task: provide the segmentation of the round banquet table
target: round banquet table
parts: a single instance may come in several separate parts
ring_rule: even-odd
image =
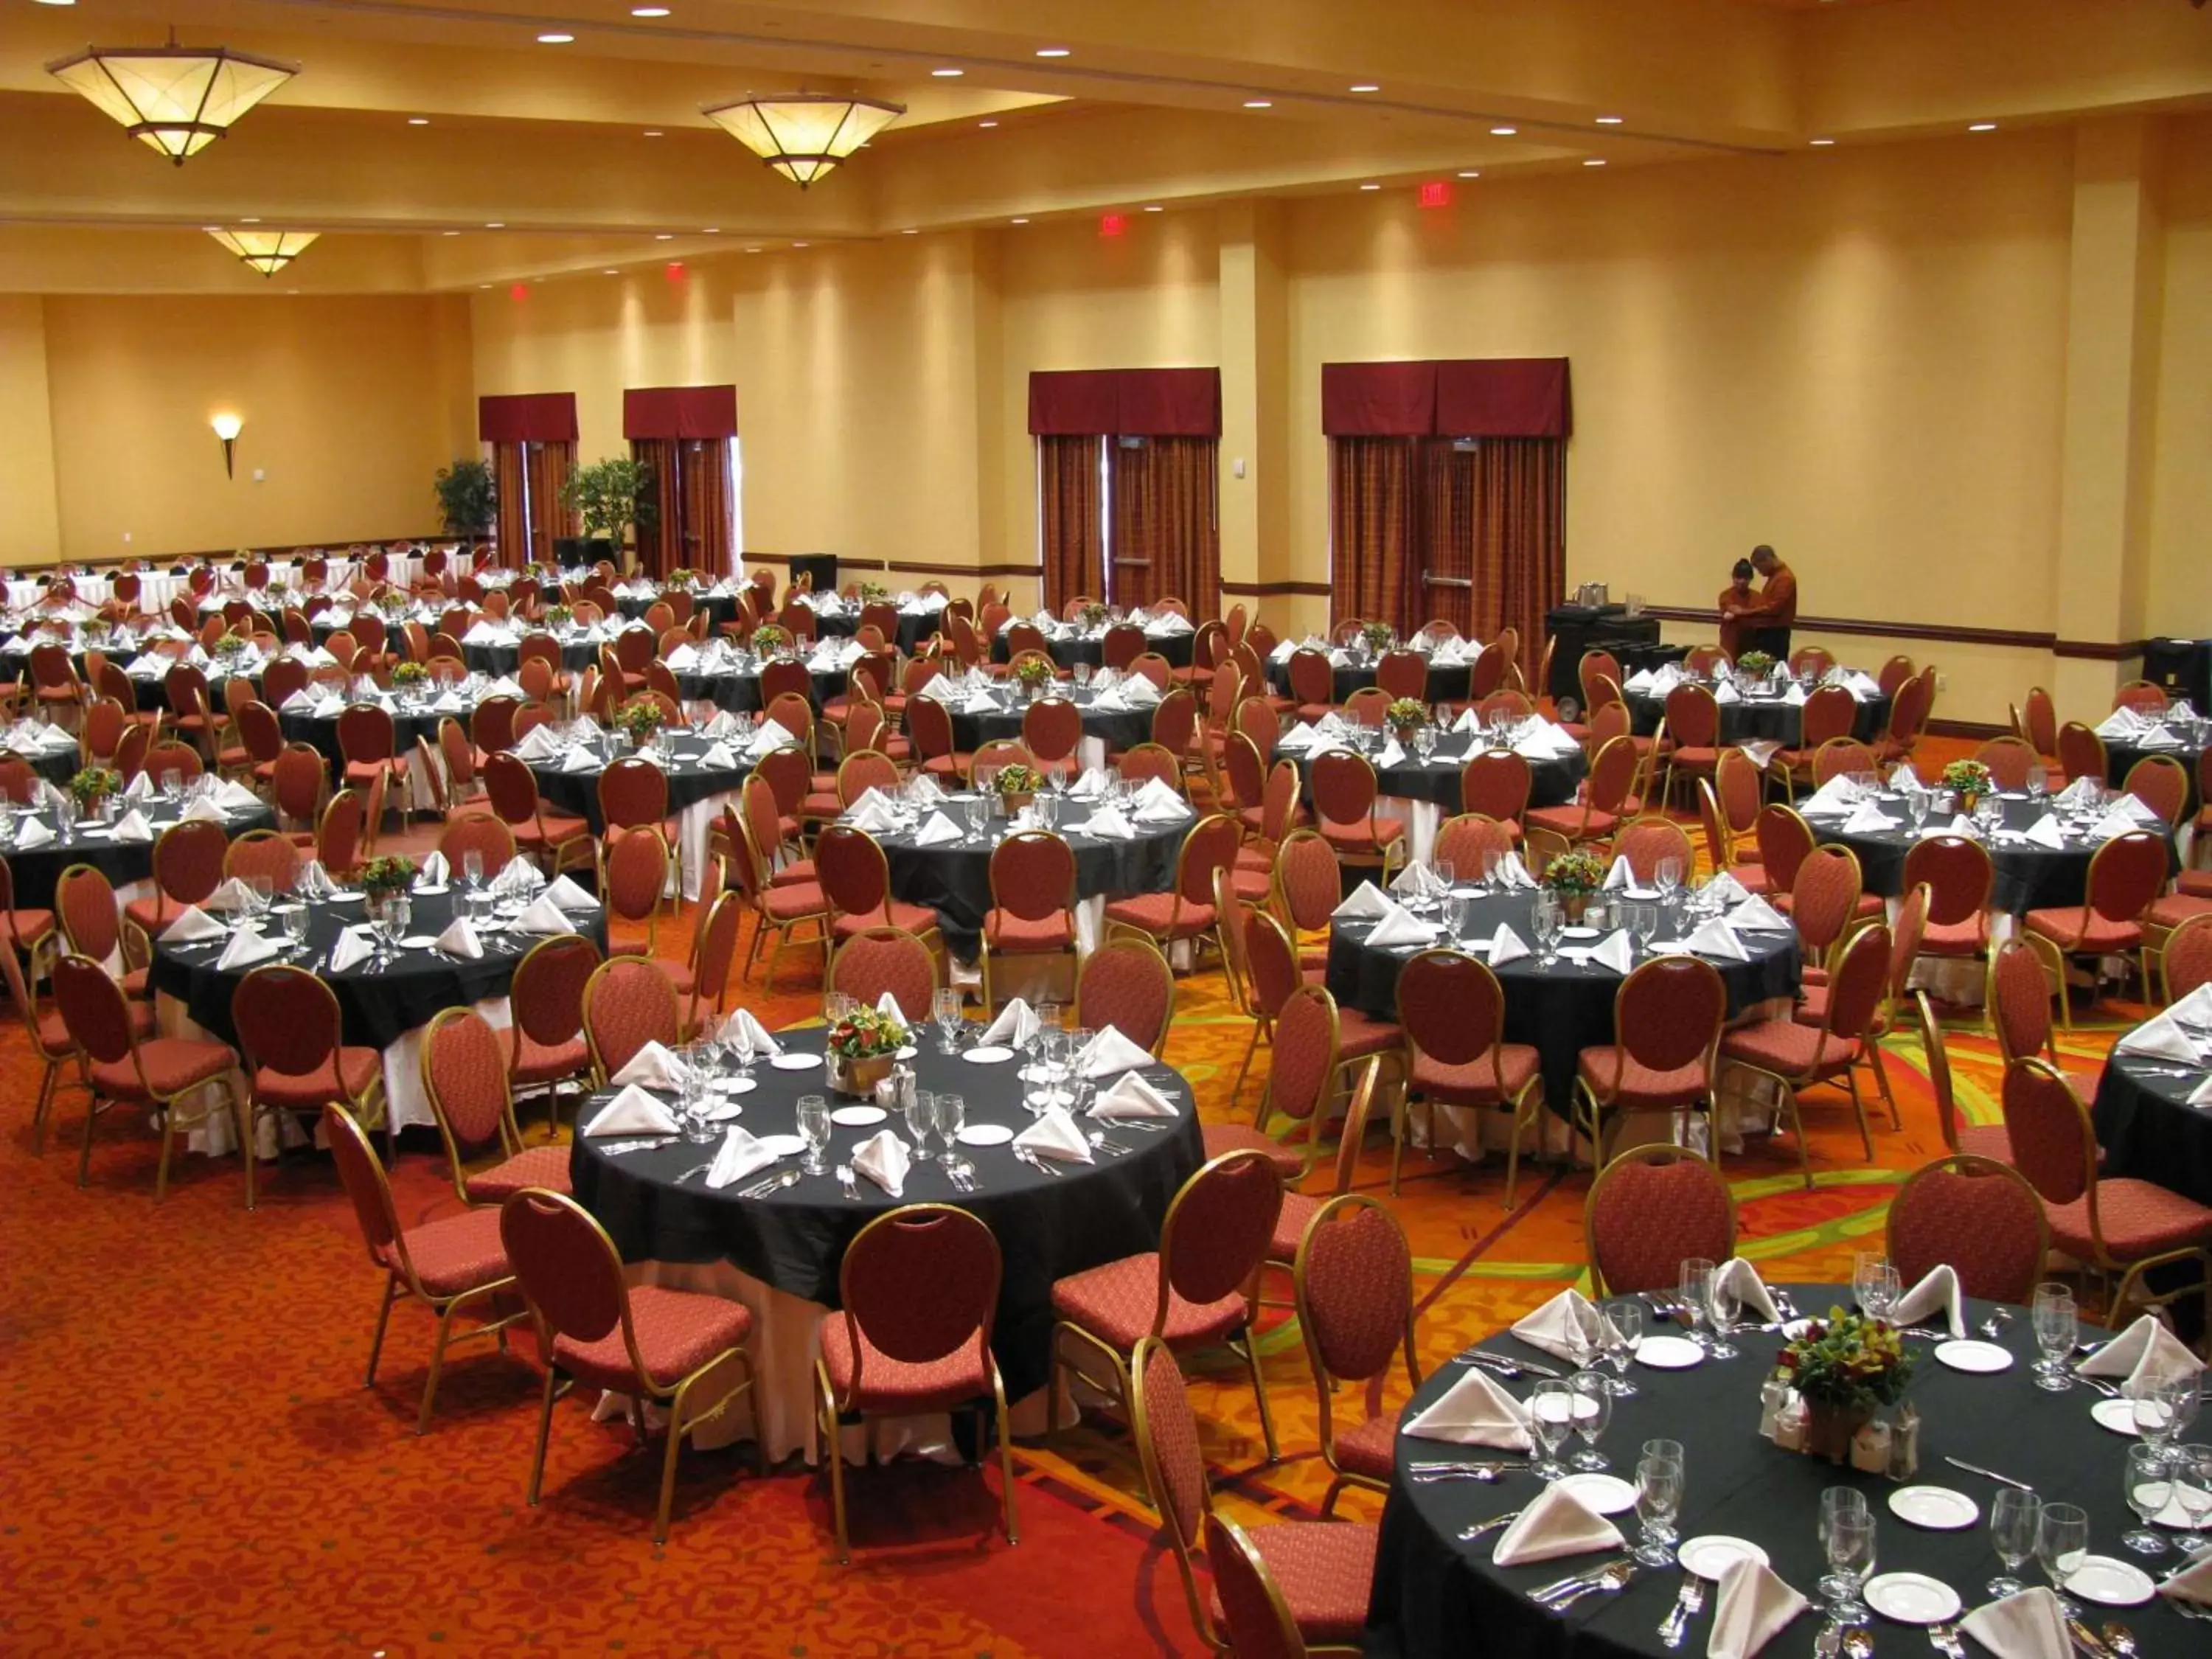
[[[731,594],[710,595],[694,592],[695,609],[704,611],[708,615],[710,633],[718,630],[722,624],[736,620],[738,605],[735,596]],[[617,594],[617,604],[621,615],[629,619],[641,618],[652,605],[665,596],[665,590],[658,590],[651,595]]]
[[[463,661],[471,671],[495,678],[516,674],[520,665],[520,643],[470,643],[462,641]],[[560,641],[563,671],[574,674],[598,661],[600,645],[612,641],[573,635]]]
[[[741,757],[732,768],[703,766],[701,758],[708,743],[689,731],[661,732],[659,741],[668,786],[668,812],[680,820],[679,848],[684,896],[696,902],[700,896],[711,823],[724,805],[734,805],[752,763]],[[594,837],[603,835],[605,828],[599,798],[599,781],[605,763],[597,758],[586,769],[565,770],[563,759],[529,762],[545,805],[552,812],[585,817]]]
[[[52,909],[59,878],[72,866],[83,862],[100,871],[118,890],[151,878],[153,842],[115,842],[106,826],[78,826],[40,848],[22,848],[15,843],[20,830],[11,830],[0,848],[11,869],[16,907]],[[262,805],[226,811],[226,823],[234,837],[250,830],[276,827],[274,811]],[[135,804],[151,824],[155,839],[179,819],[179,806],[157,799]],[[39,821],[50,830],[53,828],[51,814],[40,814]]]
[[[1091,689],[1061,685],[1053,695],[1077,704],[1086,738],[1095,739],[1109,749],[1125,750],[1150,739],[1154,704],[1120,709],[1097,707],[1097,693]],[[999,706],[994,713],[965,713],[960,702],[949,704],[955,749],[971,753],[984,743],[999,739],[1021,740],[1027,704],[1014,701],[1012,689],[996,686],[990,693]]]
[[[1473,659],[1466,662],[1449,665],[1430,665],[1423,701],[1428,703],[1467,702],[1471,696]],[[1332,702],[1340,706],[1355,692],[1376,683],[1376,664],[1372,659],[1364,663],[1341,662],[1334,665]],[[1266,671],[1270,690],[1280,696],[1292,696],[1288,659],[1268,661]]]
[[[394,753],[413,763],[418,738],[436,750],[441,721],[451,717],[467,730],[475,705],[464,695],[460,708],[434,707],[434,697],[387,702],[384,704],[392,714]],[[325,756],[334,778],[343,774],[344,760],[338,736],[338,715],[319,715],[306,708],[279,711],[280,727],[287,742],[306,742]]]
[[[2098,1082],[2093,1115],[2106,1176],[2148,1179],[2202,1204],[2212,1204],[2212,1106],[2191,1106],[2187,1097],[2212,1077],[2212,1072],[2156,1057],[2113,1053]]]
[[[605,1224],[626,1262],[731,1265],[750,1282],[730,1287],[752,1303],[763,1286],[806,1304],[814,1319],[839,1303],[839,1271],[845,1249],[862,1226],[899,1203],[946,1202],[972,1212],[993,1229],[1004,1264],[993,1340],[1010,1401],[1042,1388],[1048,1380],[1054,1280],[1156,1247],[1173,1194],[1203,1160],[1202,1141],[1189,1087],[1174,1068],[1154,1064],[1141,1073],[1179,1106],[1178,1120],[1158,1133],[1115,1126],[1108,1136],[1132,1150],[1047,1176],[1017,1160],[1006,1147],[962,1147],[981,1185],[972,1194],[955,1191],[939,1163],[915,1164],[896,1200],[863,1176],[855,1200],[844,1197],[833,1174],[808,1177],[763,1200],[737,1196],[749,1181],[720,1191],[680,1178],[713,1152],[677,1139],[624,1152],[633,1138],[575,1137],[570,1168],[575,1197]],[[812,1322],[793,1333],[769,1316],[755,1328],[772,1457],[805,1443],[811,1407]],[[1017,1062],[981,1065],[939,1054],[933,1030],[912,1060],[921,1090],[962,1094],[967,1123],[1029,1127]],[[740,1125],[757,1136],[794,1132],[799,1095],[830,1092],[821,1066],[785,1071],[763,1062],[752,1068],[758,1088],[737,1097]],[[833,1127],[830,1168],[850,1163],[857,1146],[878,1128]],[[786,1054],[821,1054],[821,1034],[817,1030],[781,1036]],[[597,1103],[581,1109],[577,1121],[587,1126]],[[883,1124],[910,1141],[901,1120]]]
[[[995,816],[981,838],[968,837],[963,804],[975,798],[973,791],[947,793],[944,813],[963,831],[962,842],[918,847],[912,829],[876,834],[887,859],[892,893],[900,900],[933,908],[949,947],[962,958],[973,958],[986,915],[992,907],[989,867],[992,854],[1008,832],[1008,820]],[[1194,811],[1173,824],[1135,821],[1133,839],[1098,838],[1071,827],[1088,818],[1089,803],[1068,799],[1060,805],[1057,830],[1075,854],[1079,947],[1085,953],[1097,943],[1104,900],[1168,890],[1172,884],[1181,848],[1198,816]]]
[[[82,765],[82,751],[74,735],[53,728],[58,740],[15,750],[0,742],[0,750],[13,753],[29,763],[33,772],[41,778],[59,786],[66,786]]]
[[[2164,756],[2178,761],[2187,772],[2189,781],[2186,811],[2191,820],[2204,805],[2198,788],[2199,765],[2205,744],[2186,739],[2177,744],[2145,745],[2110,738],[2106,741],[2106,781],[2112,788],[2124,787],[2127,775],[2138,762],[2152,755]]]
[[[1995,843],[1989,848],[1995,872],[1990,906],[1997,912],[2020,916],[2030,909],[2080,905],[2083,901],[2089,861],[2101,842],[2069,833],[2064,850],[2051,850],[2017,837],[2049,810],[2048,801],[2033,801],[2023,794],[1999,796],[2006,818]],[[1808,818],[1818,843],[1848,847],[1858,858],[1864,891],[1888,897],[1902,896],[1904,859],[1922,834],[1911,829],[1902,797],[1884,792],[1876,798],[1884,813],[1899,821],[1897,828],[1845,834],[1838,817]],[[2180,867],[2172,833],[2164,832],[2171,872]],[[1929,833],[1950,818],[1931,811]]]
[[[1741,1356],[1677,1371],[1632,1367],[1638,1395],[1618,1401],[1600,1446],[1618,1477],[1632,1480],[1638,1447],[1655,1436],[1678,1439],[1685,1448],[1686,1486],[1678,1528],[1684,1540],[1717,1534],[1751,1540],[1768,1551],[1774,1572],[1814,1603],[1762,1649],[1762,1659],[1803,1659],[1822,1628],[1816,1583],[1826,1568],[1816,1535],[1820,1492],[1835,1484],[1862,1489],[1876,1519],[1876,1573],[1905,1571],[1930,1575],[1956,1591],[1968,1611],[1989,1601],[1983,1586],[1998,1571],[1986,1518],[1996,1483],[1944,1463],[1947,1455],[2011,1475],[2089,1511],[2092,1553],[2124,1557],[2157,1574],[2177,1557],[2137,1558],[2118,1546],[2118,1534],[2136,1524],[2121,1494],[2125,1438],[2095,1425],[2088,1412],[2100,1396],[2082,1383],[2057,1395],[2037,1389],[2029,1368],[2038,1356],[2025,1308],[2000,1328],[2014,1363],[1996,1375],[1963,1374],[1933,1361],[1928,1343],[1908,1338],[1919,1358],[1908,1397],[1922,1416],[1919,1468],[1911,1483],[1947,1487],[1972,1499],[1979,1512],[1972,1526],[1942,1531],[1911,1526],[1887,1509],[1893,1482],[1773,1445],[1756,1433],[1760,1389],[1784,1341],[1778,1332],[1739,1329],[1732,1338]],[[1715,1612],[1711,1587],[1682,1649],[1667,1650],[1657,1634],[1684,1579],[1680,1568],[1640,1569],[1619,1594],[1586,1596],[1562,1615],[1546,1613],[1528,1599],[1532,1590],[1620,1557],[1607,1551],[1505,1569],[1492,1562],[1495,1532],[1472,1544],[1457,1541],[1462,1528],[1526,1504],[1533,1480],[1511,1473],[1495,1484],[1411,1481],[1412,1462],[1455,1457],[1470,1449],[1401,1435],[1382,1519],[1365,1651],[1417,1659],[1468,1653],[1471,1632],[1481,1632],[1481,1651],[1506,1659],[1705,1652]],[[2198,1651],[2179,1613],[2156,1596],[2142,1606],[2113,1608],[2083,1603],[2087,1623],[2115,1619],[2130,1628],[2145,1654]],[[1931,1652],[1921,1631],[1875,1616],[1871,1630],[1879,1652]],[[1848,1286],[1784,1286],[1807,1315],[1850,1300]],[[1426,1407],[1465,1372],[1447,1363],[1416,1392],[1408,1413]],[[1479,1346],[1522,1360],[1543,1358],[1504,1333]],[[1993,1304],[1969,1300],[1966,1322],[1978,1327]],[[1614,1518],[1632,1543],[1639,1532],[1632,1512]],[[1528,1377],[1503,1385],[1525,1399]],[[2026,1580],[2046,1583],[2031,1561]]]
[[[1443,939],[1437,942],[1486,958],[1487,941],[1504,921],[1530,947],[1530,954],[1495,969],[1505,998],[1504,1039],[1538,1048],[1547,1107],[1563,1118],[1570,1114],[1579,1051],[1614,1041],[1614,1002],[1623,977],[1604,965],[1565,958],[1547,969],[1538,963],[1532,922],[1533,894],[1525,890],[1481,896],[1469,908],[1468,933],[1460,939]],[[1371,921],[1339,919],[1331,927],[1326,971],[1326,986],[1337,1001],[1385,1020],[1397,1020],[1396,983],[1403,963],[1428,946],[1369,946]],[[1748,962],[1706,958],[1719,971],[1727,990],[1729,1018],[1769,1000],[1795,998],[1802,965],[1796,932],[1740,933]],[[1601,942],[1597,938],[1564,941],[1577,949]],[[1680,933],[1662,922],[1658,943]]]
[[[683,700],[708,702],[723,709],[738,714],[751,713],[764,707],[760,693],[760,674],[757,667],[709,673],[682,672],[676,674]],[[846,695],[848,676],[845,670],[809,671],[810,699],[817,713],[829,701]]]
[[[1802,706],[1784,702],[1780,696],[1758,693],[1738,702],[1719,704],[1721,743],[1726,746],[1748,741],[1776,741],[1791,748],[1798,745],[1802,732]],[[1850,736],[1870,744],[1887,732],[1893,699],[1886,696],[1859,701]],[[1624,691],[1635,735],[1651,736],[1664,716],[1666,698],[1636,691]]]
[[[1424,764],[1408,752],[1404,763],[1377,769],[1378,793],[1382,797],[1430,804],[1449,817],[1462,811],[1462,769],[1480,740],[1473,732],[1442,734],[1429,762]],[[1571,752],[1528,758],[1530,772],[1530,807],[1561,805],[1572,801],[1589,768],[1586,755],[1577,747]],[[1310,807],[1310,777],[1305,757],[1295,751],[1279,750],[1269,758],[1290,758],[1300,763],[1302,799]]]
[[[1054,663],[1064,671],[1083,664],[1095,668],[1103,665],[1103,630],[1092,635],[1056,631],[1047,636],[1047,648]],[[1195,629],[1162,635],[1146,634],[1146,650],[1161,654],[1172,668],[1188,668],[1194,660]],[[991,643],[991,660],[1004,664],[1012,659],[1008,635],[1001,631]]]

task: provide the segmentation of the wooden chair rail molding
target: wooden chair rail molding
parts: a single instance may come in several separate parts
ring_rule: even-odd
[[[2049,653],[2061,658],[2119,662],[2142,655],[2147,641],[2142,639],[2114,642],[2060,639],[2054,632],[1973,628],[1863,618],[1800,616],[1793,626],[1800,631],[1902,639],[1929,643],[1984,645]],[[1714,608],[1647,606],[1644,613],[1663,620],[1717,626],[1719,614]]]
[[[34,558],[0,562],[0,573],[12,580],[64,568],[73,572],[88,568],[96,573],[133,570],[143,563],[163,571],[176,565],[224,565],[238,559],[242,552],[276,559],[288,558],[302,547],[319,549],[326,555],[343,556],[347,549],[359,545],[372,551],[390,550],[404,544],[411,548],[428,546],[459,546],[490,540],[425,532],[402,535],[307,539],[271,545],[176,552],[138,553],[99,557]]]

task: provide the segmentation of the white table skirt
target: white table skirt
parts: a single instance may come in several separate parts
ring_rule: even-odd
[[[683,809],[678,818],[678,848],[683,898],[696,902],[700,899],[703,884],[703,874],[709,861],[708,847],[712,827],[725,809],[738,809],[742,793],[733,790],[708,796]]]
[[[187,580],[166,571],[140,573],[140,609],[149,613],[166,610],[176,595],[189,591]],[[113,597],[112,575],[74,575],[76,596],[94,610]],[[44,580],[11,580],[4,584],[8,608],[17,609],[36,604],[46,592]],[[410,586],[421,577],[422,562],[420,555],[390,555],[390,580]],[[219,610],[224,599],[246,596],[242,582],[228,572],[220,570],[212,608]],[[333,557],[328,560],[330,586],[341,587],[350,580],[356,565],[350,558]],[[298,565],[289,560],[270,562],[272,578],[290,584],[296,580]],[[473,555],[458,550],[448,555],[448,568],[458,576],[473,568]]]

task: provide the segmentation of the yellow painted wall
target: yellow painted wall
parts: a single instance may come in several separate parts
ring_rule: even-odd
[[[95,559],[330,539],[432,533],[438,527],[430,479],[445,460],[475,449],[473,426],[455,423],[467,400],[455,331],[463,325],[461,301],[442,297],[48,297],[44,302],[46,365],[51,388],[54,488],[65,556]],[[242,416],[235,480],[226,478],[210,417],[221,410]]]
[[[2147,614],[2148,626],[2160,634],[2212,637],[2212,116],[2167,122],[2161,176],[2165,212],[2165,270]]]
[[[43,305],[37,295],[0,295],[0,407],[6,410],[5,437],[0,440],[0,500],[9,503],[5,535],[0,535],[0,564],[26,564],[53,560],[60,549],[54,484],[53,453]]]

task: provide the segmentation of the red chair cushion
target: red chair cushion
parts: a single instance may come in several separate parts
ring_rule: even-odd
[[[1942,957],[1980,957],[1986,953],[1990,941],[1986,911],[1957,923],[1927,922],[1920,943],[1920,954]]]
[[[2147,914],[2150,921],[2161,927],[2170,929],[2177,927],[2195,916],[2212,913],[2212,898],[2192,896],[2186,887],[2187,877],[2183,876],[2183,892],[2162,897],[2154,902]]]
[[[2008,1133],[2003,1125],[1961,1125],[1956,1129],[1960,1152],[1987,1158],[2010,1164],[2012,1158]]]
[[[1431,1101],[1451,1105],[1488,1106],[1502,1104],[1505,1097],[1498,1092],[1490,1055],[1486,1054],[1463,1066],[1447,1065],[1426,1054],[1417,1054],[1413,1063],[1409,1088]],[[1502,1073],[1506,1095],[1516,1095],[1538,1072],[1540,1056],[1533,1046],[1509,1043],[1499,1045],[1496,1071]]]
[[[1824,1076],[1844,1070],[1860,1053],[1857,1041],[1823,1033],[1817,1026],[1803,1024],[1793,1019],[1769,1019],[1733,1030],[1723,1036],[1721,1051],[1723,1057],[1752,1065],[1785,1077]]]
[[[1306,1225],[1322,1206],[1322,1200],[1291,1191],[1284,1195],[1267,1254],[1268,1261],[1287,1265],[1294,1262]]]
[[[829,909],[826,896],[818,884],[810,883],[771,888],[760,896],[761,908],[772,922],[787,922],[824,916]]]
[[[1392,1477],[1395,1466],[1395,1446],[1400,1419],[1386,1411],[1347,1431],[1340,1431],[1335,1437],[1336,1462],[1340,1471],[1387,1484]]]
[[[1150,893],[1119,900],[1109,904],[1104,914],[1108,920],[1135,927],[1162,939],[1184,939],[1212,931],[1215,925],[1215,914],[1212,905],[1183,903],[1177,914],[1176,896],[1171,893]]]
[[[1054,1311],[1060,1319],[1079,1327],[1125,1352],[1152,1331],[1158,1308],[1160,1271],[1158,1254],[1147,1251],[1057,1280],[1051,1290]],[[1244,1296],[1236,1292],[1211,1304],[1194,1304],[1171,1292],[1164,1335],[1171,1348],[1216,1346],[1240,1329],[1246,1322],[1247,1305]]]
[[[1005,909],[994,908],[986,914],[984,938],[992,951],[1006,954],[1062,951],[1075,948],[1073,918],[1064,910],[1040,919],[1024,918]]]
[[[1358,1010],[1347,1007],[1340,1011],[1340,1062],[1397,1050],[1403,1042],[1403,1030],[1396,1024],[1374,1018]]]
[[[1202,1142],[1205,1158],[1210,1161],[1232,1152],[1255,1151],[1267,1157],[1279,1176],[1287,1181],[1296,1179],[1304,1170],[1305,1161],[1302,1155],[1249,1125],[1210,1124],[1202,1127]]]
[[[284,1074],[265,1066],[258,1069],[252,1079],[253,1096],[260,1106],[317,1112],[330,1100],[359,1101],[381,1078],[381,1053],[368,1047],[343,1047],[317,1071],[304,1074]]]
[[[1374,1574],[1379,1528],[1374,1525],[1340,1522],[1289,1522],[1249,1528],[1248,1536],[1278,1585],[1296,1626],[1309,1645],[1359,1645]],[[1226,1628],[1218,1599],[1209,1591],[1216,1627]]]
[[[629,1297],[638,1350],[651,1382],[665,1390],[725,1351],[741,1346],[750,1331],[753,1316],[742,1304],[707,1294],[645,1286],[630,1289]],[[580,1380],[605,1388],[635,1390],[635,1375],[619,1322],[599,1340],[585,1344],[566,1335],[556,1335],[553,1346],[555,1364]]]
[[[1524,817],[1527,823],[1572,839],[1577,836],[1600,837],[1610,835],[1622,821],[1616,815],[1599,811],[1589,811],[1585,827],[1583,807],[1571,805],[1531,808]]]
[[[2027,930],[2071,949],[2100,954],[2125,953],[2139,948],[2142,941],[2141,927],[2136,923],[2112,921],[2081,905],[2029,910],[2023,920]],[[2081,942],[2077,947],[2072,943],[2079,937]]]
[[[556,846],[589,835],[588,823],[582,817],[541,814],[536,822],[509,825],[519,844],[537,847]]]
[[[48,1054],[63,1054],[73,1052],[75,1046],[61,1014],[56,1010],[44,1012],[39,1016],[38,1039],[40,1048]],[[133,1035],[142,1042],[153,1036],[155,1031],[155,1009],[151,1001],[126,1004]]]
[[[1336,823],[1324,817],[1316,819],[1316,826],[1325,841],[1340,850],[1376,851],[1402,838],[1405,822],[1401,818],[1379,817],[1351,823]]]
[[[562,1043],[548,1045],[538,1042],[526,1033],[519,1033],[519,1048],[509,1066],[510,1083],[516,1086],[527,1086],[560,1080],[581,1073],[590,1064],[586,1042],[581,1035]]]
[[[407,1253],[424,1288],[434,1297],[451,1297],[509,1277],[510,1270],[499,1231],[499,1211],[489,1207],[472,1209],[408,1230],[404,1235]],[[378,1250],[378,1258],[388,1267],[397,1267],[398,1255],[389,1245]]]
[[[2124,1264],[2169,1250],[2212,1242],[2212,1209],[2149,1182],[2128,1178],[2110,1178],[2099,1181],[2096,1192],[2104,1243],[2112,1258]],[[2065,1206],[2045,1206],[2054,1246],[2085,1260],[2094,1260],[2086,1196]]]
[[[237,1055],[228,1045],[211,1041],[173,1037],[156,1037],[140,1043],[137,1051],[148,1085],[155,1094],[167,1098],[221,1077],[237,1066]],[[128,1057],[113,1062],[95,1062],[88,1067],[89,1082],[99,1094],[115,1100],[143,1100],[147,1090],[140,1086],[138,1069]]]
[[[919,935],[935,932],[939,927],[936,912],[931,908],[893,899],[890,904],[890,925]],[[878,908],[863,915],[848,915],[838,917],[834,927],[835,936],[841,940],[853,937],[872,927],[884,926],[882,910]],[[803,890],[786,888],[785,891]]]
[[[1601,1102],[1612,1101],[1629,1109],[1656,1109],[1699,1103],[1706,1097],[1706,1082],[1702,1066],[1695,1062],[1674,1071],[1659,1072],[1624,1056],[1613,1045],[1583,1048],[1578,1057],[1578,1073]]]
[[[563,1145],[545,1145],[530,1148],[492,1167],[465,1176],[465,1191],[471,1205],[495,1206],[516,1192],[532,1187],[563,1194],[571,1192],[569,1146]]]
[[[854,1352],[847,1320],[842,1313],[834,1313],[821,1322],[819,1334],[822,1358],[836,1399],[862,1411],[916,1413],[948,1410],[993,1392],[981,1345],[971,1341],[942,1359],[921,1364],[905,1363],[885,1355],[861,1334],[860,1372],[866,1392],[853,1401]]]
[[[793,860],[773,871],[770,878],[772,886],[787,886],[817,883],[815,861],[810,859]]]

